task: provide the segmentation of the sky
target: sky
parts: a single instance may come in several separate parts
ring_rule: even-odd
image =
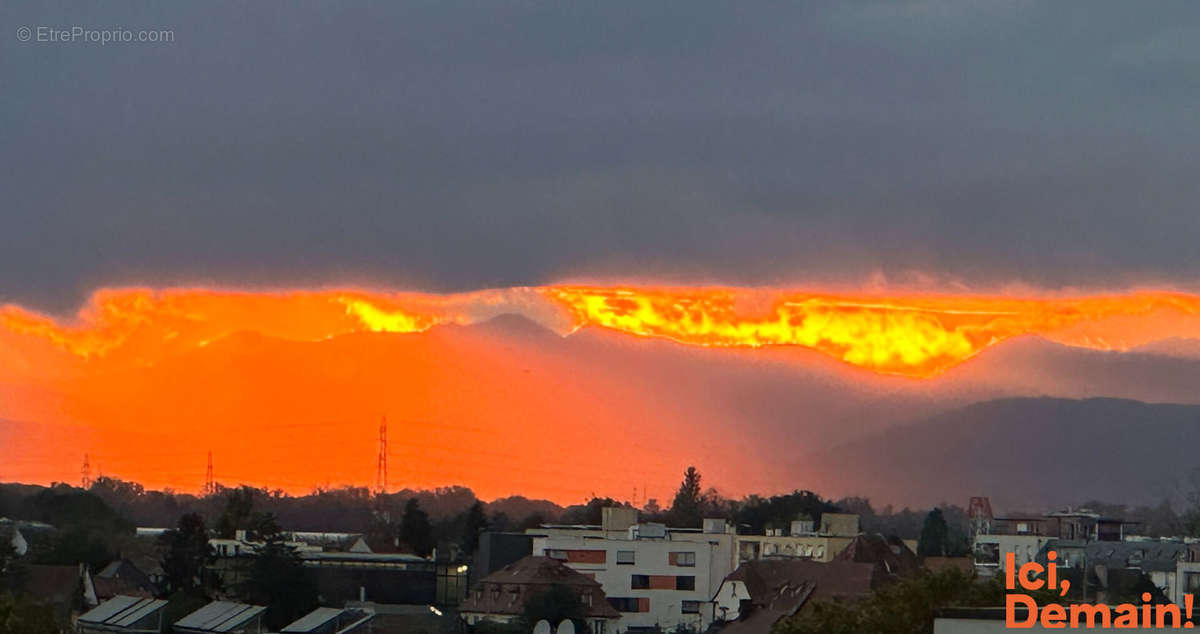
[[[1156,4],[991,2],[665,3],[437,2],[267,3],[11,2],[0,8],[0,175],[0,301],[68,315],[101,285],[281,287],[360,284],[438,292],[580,280],[646,279],[737,285],[915,283],[944,287],[1120,288],[1148,284],[1192,289],[1200,266],[1193,249],[1200,230],[1194,105],[1200,93],[1200,6],[1186,2]],[[172,30],[172,44],[21,42],[18,27]]]
[[[1193,403],[1196,344],[1200,329],[1199,166],[1200,4],[1190,3],[976,1],[785,2],[513,2],[51,2],[0,4],[0,453],[12,476],[42,482],[78,476],[78,456],[87,451],[114,473],[159,486],[196,487],[213,430],[230,443],[217,460],[228,476],[302,492],[318,481],[364,484],[373,478],[376,424],[384,413],[409,423],[407,481],[429,487],[464,483],[489,496],[523,493],[568,501],[645,486],[643,467],[662,498],[688,463],[698,464],[733,493],[780,491],[805,477],[798,453],[977,400],[1011,395],[1118,396]],[[48,29],[167,31],[168,42],[46,41]],[[496,326],[487,321],[509,311],[534,323]],[[310,468],[330,446],[337,455],[322,469]],[[570,455],[579,446],[596,447],[582,463]],[[639,438],[632,453],[612,438]]]

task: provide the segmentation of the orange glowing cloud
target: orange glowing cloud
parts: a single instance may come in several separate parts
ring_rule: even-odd
[[[1150,293],[1070,298],[1020,298],[960,296],[863,296],[727,289],[667,289],[554,287],[541,290],[546,296],[570,309],[578,326],[598,326],[642,336],[660,337],[691,345],[725,347],[797,346],[817,350],[847,363],[881,373],[920,377],[934,376],[973,357],[990,346],[1018,335],[1035,334],[1068,345],[1117,350],[1172,337],[1194,337],[1200,334],[1200,296],[1175,293]]]
[[[448,295],[354,291],[231,292],[196,289],[123,289],[98,291],[72,324],[9,305],[0,307],[0,335],[40,340],[83,359],[115,358],[151,362],[166,352],[201,346],[234,333],[251,332],[286,340],[317,341],[355,332],[414,333],[444,325],[477,323],[505,313],[519,313],[563,334],[590,326],[697,346],[754,348],[785,345],[816,350],[851,365],[881,373],[917,377],[933,377],[1008,338],[1030,334],[1073,346],[1119,350],[1163,339],[1200,336],[1200,296],[1168,292],[1139,292],[1098,296],[1025,298],[963,295],[883,295],[823,294],[761,289],[550,286],[491,290]]]
[[[813,350],[867,373],[923,378],[938,376],[1008,338],[1030,334],[1068,345],[1119,350],[1168,338],[1200,338],[1200,297],[1181,293],[1141,292],[1082,297],[816,293],[767,289],[563,286],[437,294],[337,289],[267,292],[196,289],[109,289],[98,291],[73,319],[60,319],[8,304],[0,312],[0,478],[70,479],[85,451],[109,474],[193,491],[202,482],[206,450],[215,450],[219,478],[303,492],[319,483],[368,484],[374,479],[375,425],[385,412],[393,422],[394,477],[408,486],[470,485],[484,497],[518,493],[574,503],[591,493],[621,495],[646,482],[670,487],[682,467],[711,455],[711,473],[720,473],[730,440],[724,433],[731,420],[718,403],[696,395],[707,378],[676,376],[684,364],[767,358],[789,366],[812,356],[768,355],[763,348]],[[504,314],[521,315],[567,338],[518,336],[502,327],[468,328]],[[743,480],[752,467],[740,463],[717,480],[753,491]],[[627,335],[628,347],[608,338],[569,337],[584,328]],[[845,381],[867,383],[859,372],[845,372]],[[640,337],[681,344],[641,345]],[[611,440],[638,437],[636,447]],[[654,385],[646,378],[671,376]]]

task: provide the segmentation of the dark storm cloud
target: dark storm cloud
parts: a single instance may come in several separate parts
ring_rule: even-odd
[[[565,277],[638,276],[753,284],[929,273],[974,284],[1111,285],[1150,279],[1189,285],[1200,275],[1196,102],[1200,85],[1200,6],[1190,3],[885,2],[881,3],[682,3],[438,2],[390,3],[5,3],[0,40],[0,299],[63,310],[102,284],[253,284],[376,283],[442,290],[547,282]],[[174,30],[173,44],[22,43],[14,33],[20,25]]]

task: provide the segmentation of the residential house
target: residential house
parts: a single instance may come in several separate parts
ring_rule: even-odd
[[[722,634],[768,634],[775,623],[781,619],[795,615],[814,601],[829,600],[852,600],[869,596],[874,588],[888,581],[875,564],[841,560],[826,563],[803,559],[791,558],[756,560],[747,562],[725,577],[713,598],[718,623],[726,623],[721,629]]]
[[[1068,509],[1064,511],[1039,515],[1016,515],[996,518],[974,536],[973,549],[977,572],[985,577],[1004,573],[1007,553],[1013,553],[1017,567],[1032,561],[1051,539],[1057,539],[1085,543],[1093,541],[1121,541],[1136,523],[1117,518],[1104,517],[1087,509]]]
[[[467,566],[459,564],[443,564],[427,558],[405,553],[374,553],[356,546],[356,541],[349,542],[350,550],[325,550],[322,546],[290,540],[287,545],[295,549],[305,568],[311,572],[323,602],[340,605],[347,601],[371,602],[385,604],[444,605],[446,601],[439,600],[438,588],[450,588],[443,595],[452,594],[456,602],[466,584]],[[210,570],[220,578],[224,588],[231,589],[244,582],[249,562],[264,543],[247,539],[241,531],[234,539],[210,539],[216,558]]]
[[[787,530],[780,528],[768,528],[765,535],[736,535],[736,559],[734,567],[743,562],[772,557],[793,557],[825,562],[831,561],[860,533],[859,518],[858,514],[823,513],[818,527],[811,521],[795,519]]]
[[[722,581],[735,567],[734,533],[731,526],[719,519],[705,520],[702,529],[669,528],[661,524],[638,524],[636,510],[623,508],[605,509],[601,526],[546,526],[526,531],[533,536],[533,555],[558,559],[577,571],[594,577],[601,585],[610,602],[622,615],[617,627],[622,631],[643,631],[655,628],[674,629],[681,626],[698,632],[706,629],[713,621],[712,597]]]
[[[917,556],[904,541],[894,536],[887,537],[877,534],[862,534],[853,538],[847,546],[835,557],[833,561],[846,561],[870,564],[876,568],[877,580],[891,580],[914,576],[920,567]]]
[[[559,560],[542,556],[529,556],[492,573],[481,580],[459,606],[460,617],[469,625],[475,625],[484,621],[511,622],[522,615],[526,602],[532,597],[555,586],[565,586],[575,592],[584,606],[591,634],[605,634],[612,631],[611,625],[622,616],[609,602],[600,584],[591,576],[578,572]]]
[[[92,581],[96,596],[99,601],[105,601],[120,595],[142,597],[153,597],[157,589],[149,576],[145,573],[129,559],[123,558],[112,562],[100,571],[92,575]]]
[[[1170,599],[1180,596],[1178,580],[1180,565],[1193,559],[1195,554],[1189,544],[1171,540],[1101,541],[1083,542],[1076,540],[1052,539],[1045,544],[1034,560],[1041,564],[1048,564],[1048,551],[1055,550],[1059,577],[1070,580],[1072,585],[1071,597],[1085,598],[1093,602],[1103,602],[1109,598],[1130,595],[1144,575]]]

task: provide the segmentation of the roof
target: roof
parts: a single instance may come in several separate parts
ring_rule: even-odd
[[[803,559],[764,559],[746,562],[725,578],[724,582],[740,581],[745,584],[754,608],[740,618],[722,629],[723,634],[767,634],[778,620],[796,614],[811,601],[867,597],[876,583],[876,565],[871,563],[836,560],[826,563]]]
[[[120,595],[140,597],[152,597],[153,593],[150,588],[141,586],[131,580],[122,578],[107,578],[95,576],[92,580],[97,598],[104,599]]]
[[[318,607],[311,612],[296,620],[282,628],[281,633],[301,633],[310,632],[340,617],[344,611],[336,608]]]
[[[555,585],[567,586],[580,593],[591,593],[591,603],[587,608],[587,616],[595,618],[619,618],[620,614],[609,604],[600,584],[596,580],[569,567],[558,560],[542,556],[527,556],[486,576],[459,606],[459,611],[492,614],[519,614],[523,609],[525,600],[534,593]],[[528,587],[512,592],[513,586]]]
[[[1083,543],[1065,540],[1051,539],[1041,548],[1035,559],[1044,564],[1049,550],[1060,550],[1059,560],[1068,555],[1060,552],[1067,548],[1083,549],[1085,564],[1089,567],[1100,565],[1115,569],[1122,568],[1136,568],[1146,571],[1175,571],[1177,561],[1187,561],[1189,546],[1183,542],[1165,541],[1095,541]]]
[[[200,632],[229,632],[253,619],[266,610],[265,606],[260,606],[222,601],[214,601],[182,618],[174,623],[174,628]]]
[[[93,579],[98,595],[107,596],[112,596],[116,594],[153,594],[154,585],[148,576],[131,560],[124,558],[119,560],[112,562],[99,572],[93,575]]]
[[[481,582],[486,583],[523,584],[550,584],[601,587],[593,578],[578,572],[558,560],[542,556],[527,556],[486,576]]]
[[[915,575],[920,566],[917,557],[902,540],[896,537],[887,537],[877,534],[861,534],[852,539],[845,549],[834,558],[838,560],[874,564],[885,574],[905,577]]]
[[[954,557],[928,556],[923,558],[923,566],[928,570],[932,572],[938,572],[952,568],[957,569],[965,573],[972,574],[975,570],[974,558],[970,557]]]
[[[401,563],[430,564],[435,563],[431,559],[408,553],[390,553],[347,551],[302,551],[297,554],[304,560],[322,561],[327,560],[350,561],[365,561],[381,563]]]
[[[78,617],[78,622],[94,625],[104,625],[112,627],[129,627],[160,610],[168,603],[164,600],[121,595],[111,599]]]

